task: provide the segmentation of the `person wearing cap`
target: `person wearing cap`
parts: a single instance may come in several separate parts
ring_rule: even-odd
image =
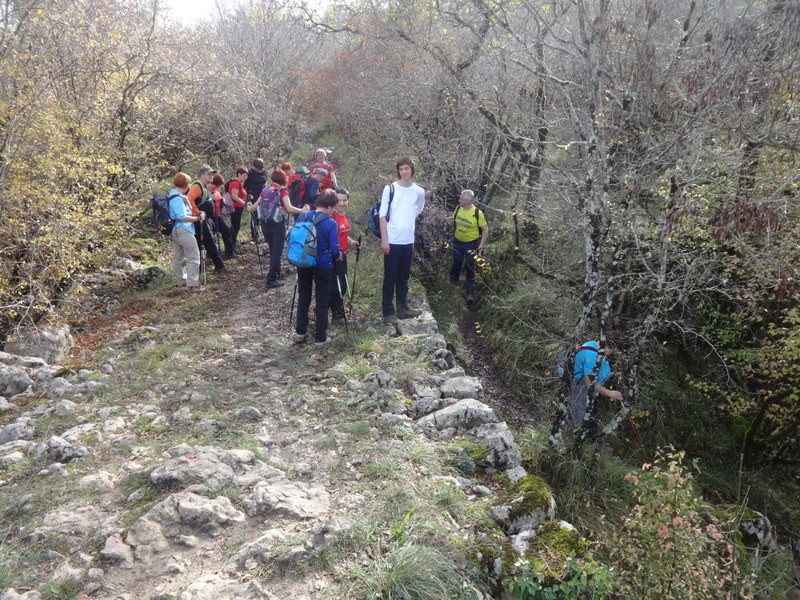
[[[338,186],[337,180],[333,165],[326,161],[327,155],[327,150],[320,148],[315,151],[315,161],[311,166],[311,172],[314,173],[316,169],[321,169],[325,175],[320,182],[320,191],[327,189],[336,189]]]
[[[469,189],[464,189],[459,196],[459,205],[455,210],[453,215],[454,229],[454,236],[451,242],[452,248],[452,264],[450,272],[450,282],[458,286],[462,265],[466,265],[466,299],[468,303],[474,302],[475,280],[475,255],[482,252],[486,244],[489,232],[484,213],[474,205],[474,192]]]
[[[419,316],[422,311],[409,308],[407,301],[408,285],[413,255],[416,219],[424,209],[425,199],[425,190],[414,182],[415,166],[411,157],[404,157],[397,161],[396,166],[398,180],[384,188],[380,204],[379,217],[381,236],[381,249],[384,254],[384,272],[382,290],[382,312],[385,323],[395,325],[399,319],[407,319]],[[396,296],[397,312],[394,302]]]
[[[206,217],[212,217],[214,213],[214,206],[211,194],[208,187],[217,171],[206,165],[202,165],[198,171],[198,179],[190,185],[187,197],[191,207],[193,215],[197,215],[202,211]],[[228,272],[217,248],[213,238],[213,233],[209,225],[210,220],[204,219],[195,226],[198,248],[203,247],[215,266],[215,272],[222,274]]]
[[[314,168],[311,171],[311,175],[305,179],[305,185],[304,204],[309,206],[310,210],[316,210],[316,203],[321,191],[320,184],[326,176],[326,172],[324,169]]]

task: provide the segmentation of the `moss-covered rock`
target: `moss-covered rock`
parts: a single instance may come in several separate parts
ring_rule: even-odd
[[[507,531],[512,534],[527,530],[535,531],[541,522],[554,518],[556,506],[554,498],[549,486],[544,480],[534,475],[526,475],[517,481],[508,484],[507,491],[502,503],[510,507],[507,527]]]
[[[567,566],[568,558],[585,559],[589,557],[587,542],[574,527],[565,522],[552,520],[542,523],[533,542],[523,557],[544,582],[554,582],[562,577]]]

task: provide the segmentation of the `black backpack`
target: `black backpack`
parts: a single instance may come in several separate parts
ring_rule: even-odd
[[[380,197],[375,204],[366,212],[366,219],[368,228],[377,238],[381,239],[380,221],[379,214],[380,210],[381,200]],[[395,191],[394,184],[389,184],[389,200],[387,209],[386,220],[388,224],[390,217],[391,205],[393,200]]]
[[[296,208],[300,208],[303,206],[305,194],[305,181],[302,177],[291,181],[288,190],[291,205]]]
[[[151,201],[153,216],[153,221],[157,229],[162,235],[169,236],[171,233],[175,223],[170,217],[169,212],[169,201],[173,198],[181,195],[177,194],[168,195],[161,194],[153,197]]]

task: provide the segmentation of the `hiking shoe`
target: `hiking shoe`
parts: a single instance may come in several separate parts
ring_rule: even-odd
[[[330,324],[333,326],[339,326],[345,323],[345,318],[343,317],[333,317],[331,320]]]
[[[226,267],[222,266],[223,267],[216,268],[215,271],[216,274],[222,275],[230,273],[230,272]]]
[[[383,322],[388,325],[397,325],[398,323],[398,318],[396,315],[392,314],[390,315],[385,315],[383,318]]]
[[[402,319],[408,319],[417,317],[421,315],[422,311],[418,309],[414,309],[399,307],[397,313],[397,318]]]
[[[317,348],[321,348],[325,346],[330,342],[330,338],[328,337],[323,341],[315,341],[315,347]]]
[[[466,300],[467,304],[471,304],[474,303],[475,299],[473,294],[472,293],[468,293],[466,297]]]
[[[284,282],[277,280],[267,281],[267,287],[270,288],[276,288],[281,287],[285,285]]]
[[[196,285],[194,286],[187,286],[186,288],[187,292],[194,293],[206,292],[206,288],[202,286]]]
[[[305,342],[307,338],[307,334],[301,334],[295,333],[292,338],[292,343],[295,344],[300,344]]]

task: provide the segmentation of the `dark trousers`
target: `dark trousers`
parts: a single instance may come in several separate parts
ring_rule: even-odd
[[[250,226],[251,238],[253,242],[258,242],[260,237],[259,228],[259,220],[257,211],[250,213]]]
[[[477,239],[470,242],[462,242],[454,239],[451,241],[452,247],[452,264],[450,274],[450,281],[457,284],[460,276],[462,265],[466,265],[466,292],[470,294],[474,293],[475,287],[475,262],[474,258],[479,242]]]
[[[235,208],[234,212],[231,216],[231,236],[234,244],[238,244],[238,236],[241,226],[241,221],[244,208]]]
[[[347,281],[346,277],[347,271],[347,258],[345,254],[341,253],[342,260],[334,261],[334,267],[335,277],[331,285],[329,304],[333,318],[343,318],[345,314],[344,302],[344,298],[347,294]]]
[[[225,258],[229,258],[233,256],[233,241],[231,229],[229,228],[226,217],[221,216],[214,219],[218,233],[221,237],[223,242]]]
[[[217,270],[224,268],[224,263],[220,255],[213,237],[213,233],[210,228],[208,218],[201,223],[196,223],[195,228],[198,247],[202,252],[204,248],[207,255],[212,261]]]
[[[407,308],[408,282],[410,275],[413,253],[413,244],[398,245],[390,243],[390,253],[384,256],[384,272],[382,292],[382,310],[383,316],[395,315],[394,299],[396,295],[397,308]]]
[[[267,283],[278,279],[280,273],[281,259],[284,247],[285,239],[285,226],[284,222],[276,223],[267,223],[261,222],[261,229],[265,240],[270,250],[270,262],[269,271],[267,275]]]
[[[330,268],[297,268],[298,303],[296,327],[295,332],[302,335],[307,334],[309,321],[308,315],[313,287],[315,294],[315,317],[316,321],[315,336],[315,341],[320,342],[325,341],[328,324],[328,303],[331,286],[334,280],[334,270]]]

